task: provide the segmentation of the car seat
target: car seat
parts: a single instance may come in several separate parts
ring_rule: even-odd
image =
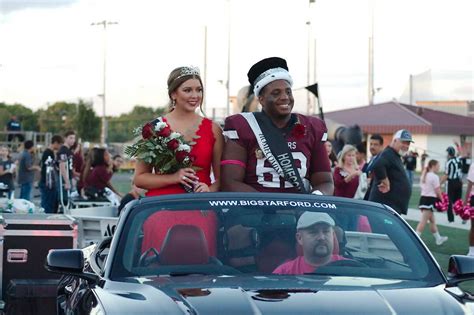
[[[175,225],[169,229],[164,240],[159,256],[160,265],[191,265],[208,264],[210,259],[207,242],[204,233],[199,227],[192,225]]]

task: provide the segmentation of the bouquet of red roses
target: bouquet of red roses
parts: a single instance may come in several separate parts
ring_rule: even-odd
[[[133,144],[125,148],[125,154],[131,157],[145,162],[154,166],[157,173],[162,174],[172,174],[182,168],[191,167],[195,158],[190,154],[191,148],[185,141],[183,136],[179,133],[173,132],[168,124],[160,118],[150,122],[142,126],[135,129],[134,133],[139,139]]]

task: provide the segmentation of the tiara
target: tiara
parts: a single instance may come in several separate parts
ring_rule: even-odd
[[[192,75],[200,76],[200,71],[198,67],[192,66],[186,66],[181,68],[180,73],[176,78],[175,80],[185,76],[194,76]]]

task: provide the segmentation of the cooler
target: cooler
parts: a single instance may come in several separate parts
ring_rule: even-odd
[[[17,313],[11,306],[16,305],[21,305],[21,300],[30,301],[37,297],[43,301],[47,298],[56,300],[55,284],[61,275],[48,272],[44,266],[46,257],[50,249],[77,248],[77,241],[78,233],[76,220],[69,215],[57,214],[12,214],[2,213],[0,217],[0,251],[2,258],[0,262],[0,310],[9,310],[13,313]],[[43,302],[43,306],[49,305]]]

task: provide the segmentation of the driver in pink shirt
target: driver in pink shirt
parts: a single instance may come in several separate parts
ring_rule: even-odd
[[[302,246],[304,256],[300,256],[277,267],[272,273],[276,274],[297,275],[314,272],[319,266],[324,265],[330,262],[346,259],[338,254],[333,254],[334,244],[334,240],[337,239],[334,235],[334,230],[335,222],[327,213],[313,212],[306,211],[302,214],[298,220],[296,237],[298,244]]]

